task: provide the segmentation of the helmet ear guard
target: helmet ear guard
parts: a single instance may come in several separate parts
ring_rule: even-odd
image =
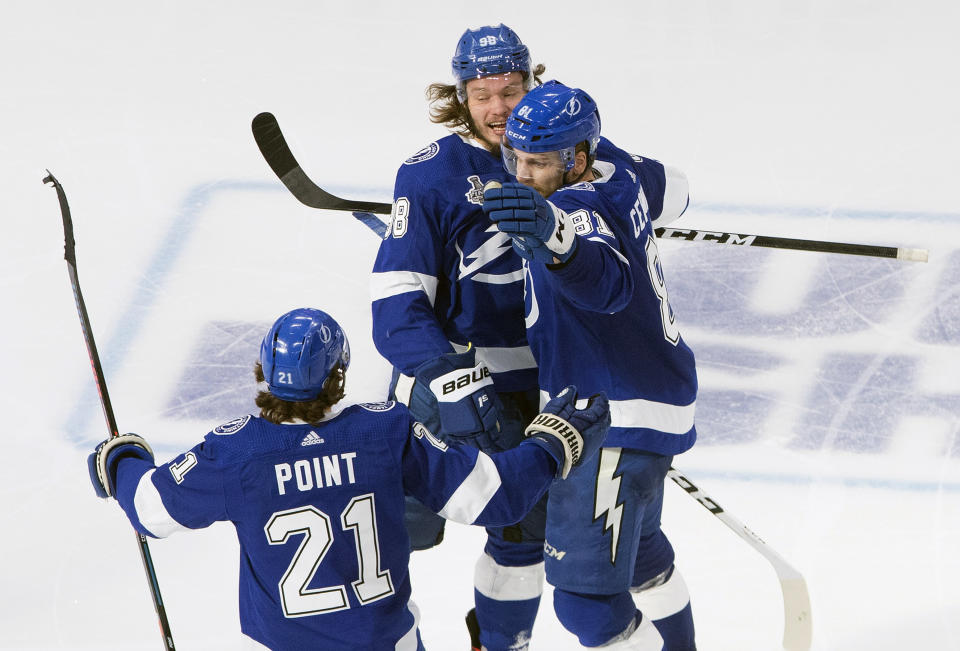
[[[521,72],[529,79],[531,64],[529,51],[513,30],[502,24],[486,26],[473,30],[467,29],[461,37],[451,62],[457,90],[458,99],[463,103],[466,99],[466,81],[484,76]]]
[[[338,364],[345,370],[349,366],[350,356],[349,344],[345,334],[337,322],[325,312],[311,308],[298,308],[279,317],[266,334],[261,344],[260,359],[265,381],[271,394],[285,401],[300,402],[315,400],[322,392],[324,384]]]

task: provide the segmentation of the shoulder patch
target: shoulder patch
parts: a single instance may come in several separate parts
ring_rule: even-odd
[[[584,191],[595,191],[595,188],[593,184],[589,182],[581,182],[575,184],[563,187],[557,190],[558,192],[563,191],[569,190]]]
[[[423,162],[432,158],[438,153],[440,148],[439,143],[434,141],[424,148],[420,150],[404,161],[403,165],[412,165],[418,163]]]
[[[230,435],[235,433],[244,427],[251,420],[251,415],[245,415],[245,416],[231,420],[218,426],[211,431],[217,435]]]
[[[393,409],[396,404],[396,401],[384,401],[386,402],[363,403],[359,403],[358,406],[370,412],[385,412]]]

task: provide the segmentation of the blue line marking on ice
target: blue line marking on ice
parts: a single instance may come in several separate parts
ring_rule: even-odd
[[[818,206],[800,206],[704,201],[693,200],[689,209],[695,212],[720,213],[771,214],[795,217],[831,217],[849,219],[864,219],[885,220],[894,219],[940,221],[960,221],[960,212],[861,209]],[[353,186],[342,185],[323,188],[337,196],[353,199],[390,202],[392,195],[392,189],[387,187]]]
[[[927,211],[887,210],[853,209],[849,208],[827,208],[820,206],[789,206],[712,202],[694,203],[690,207],[697,212],[760,214],[771,214],[795,217],[830,217],[850,219],[888,220],[893,219],[939,221],[953,221],[960,220],[960,213]]]
[[[131,344],[139,334],[146,318],[169,273],[178,261],[181,253],[190,239],[212,197],[219,192],[230,191],[278,191],[285,188],[276,183],[233,181],[218,181],[210,183],[199,184],[188,190],[167,230],[141,275],[140,282],[135,286],[150,285],[156,289],[148,294],[135,293],[124,309],[118,321],[123,327],[116,328],[104,344],[98,345],[105,378],[121,367]],[[78,396],[63,428],[69,441],[81,448],[87,448],[93,441],[83,436],[94,411],[83,407],[94,404],[98,413],[102,412],[95,386],[92,382]],[[109,392],[109,378],[106,386]]]
[[[846,487],[880,489],[922,493],[923,492],[939,492],[956,493],[960,492],[960,483],[952,482],[925,481],[853,477],[836,477],[805,475],[786,475],[757,472],[736,472],[701,470],[695,469],[689,473],[695,483],[701,480],[714,481],[762,482],[768,484],[807,486],[822,484],[841,485]],[[683,474],[687,468],[681,464],[679,469]],[[709,495],[709,488],[704,489]]]

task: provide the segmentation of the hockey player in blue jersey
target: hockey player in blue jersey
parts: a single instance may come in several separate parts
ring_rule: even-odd
[[[509,27],[499,25],[466,31],[460,38],[452,62],[455,84],[433,84],[428,90],[432,119],[457,131],[421,149],[401,165],[396,176],[392,222],[379,249],[371,280],[373,335],[377,349],[395,368],[390,396],[408,405],[415,417],[446,441],[467,442],[485,450],[509,448],[519,440],[525,423],[537,412],[539,401],[535,363],[527,342],[523,319],[523,276],[520,259],[513,251],[509,236],[499,232],[481,211],[483,185],[490,179],[507,180],[498,151],[509,113],[543,71],[543,65],[531,66],[529,50]],[[542,593],[545,502],[514,527],[488,529],[488,542],[476,565],[474,581],[476,610],[467,615],[475,645],[491,651],[526,650]],[[432,391],[425,379],[439,367],[468,370],[480,380],[467,387],[475,389],[474,402],[452,402]],[[407,518],[413,549],[427,549],[442,540],[443,520],[413,499],[408,500]],[[492,399],[481,403],[484,388],[493,387]]]
[[[155,538],[228,520],[235,526],[240,548],[239,604],[241,628],[253,646],[279,650],[422,650],[408,572],[410,544],[403,522],[405,492],[415,496],[444,517],[465,523],[500,526],[517,521],[538,501],[552,481],[598,450],[610,422],[605,396],[594,396],[588,409],[575,409],[576,389],[553,401],[528,427],[526,439],[509,451],[489,455],[470,446],[446,446],[396,402],[351,405],[338,412],[331,411],[343,396],[350,349],[345,335],[337,323],[323,311],[304,308],[282,315],[265,335],[254,374],[267,386],[255,399],[261,416],[246,415],[214,428],[199,445],[157,468],[147,441],[132,433],[103,441],[89,457],[90,477],[99,497],[115,496],[137,531]],[[440,374],[433,381],[456,384],[457,374]]]
[[[512,236],[515,248],[525,260],[525,310],[528,339],[538,364],[542,402],[557,394],[567,384],[575,384],[585,392],[605,392],[611,401],[612,427],[601,454],[550,488],[546,534],[546,577],[554,587],[554,607],[560,622],[586,646],[610,649],[692,651],[696,643],[688,590],[674,564],[674,551],[660,527],[664,481],[673,456],[690,448],[695,442],[694,412],[698,383],[693,354],[682,339],[666,291],[663,270],[652,228],[682,215],[689,201],[685,175],[651,159],[631,156],[600,136],[600,120],[595,104],[587,93],[552,81],[530,91],[511,113],[503,143],[504,166],[520,183],[492,184],[484,193],[484,210],[502,233]]]

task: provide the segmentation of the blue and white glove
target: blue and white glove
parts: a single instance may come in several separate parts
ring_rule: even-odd
[[[152,450],[147,442],[139,435],[130,433],[112,437],[98,444],[94,452],[89,455],[87,460],[90,478],[97,496],[102,498],[115,497],[116,483],[116,471],[120,460],[129,457],[136,457],[153,463],[154,457]]]
[[[544,447],[555,459],[558,464],[557,478],[563,479],[567,477],[571,469],[596,453],[604,443],[611,421],[608,400],[603,393],[591,395],[585,408],[579,411],[576,407],[577,392],[575,387],[568,386],[546,404],[543,410],[528,426],[525,431],[528,440]]]
[[[500,419],[500,402],[493,388],[493,382],[487,367],[483,362],[476,362],[475,350],[471,347],[464,353],[449,353],[422,364],[415,370],[415,380],[410,401],[437,405],[441,429],[437,434],[441,439],[450,442],[472,442],[483,451],[499,451],[508,449],[520,441],[502,440]]]
[[[576,249],[576,236],[568,215],[547,201],[534,189],[518,183],[506,183],[499,187],[494,183],[489,183],[484,190],[483,210],[500,231],[512,236],[515,249],[522,258],[548,264],[566,262]]]

